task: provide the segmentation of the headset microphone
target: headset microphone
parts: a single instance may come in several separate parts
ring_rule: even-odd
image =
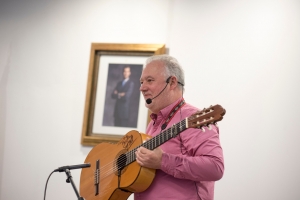
[[[151,104],[152,103],[152,99],[148,98],[146,101],[147,104]]]
[[[155,99],[157,97],[164,91],[168,84],[170,79],[172,76],[171,76],[166,80],[166,84],[167,83],[163,89],[162,91],[161,89],[161,92],[153,98],[152,99],[150,98],[149,97],[146,101],[147,104],[151,104],[153,99]]]

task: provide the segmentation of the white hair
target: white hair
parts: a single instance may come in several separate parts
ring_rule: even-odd
[[[184,74],[184,72],[181,66],[178,61],[174,57],[167,55],[163,54],[165,55],[156,55],[149,57],[146,61],[146,65],[154,61],[159,61],[163,63],[164,63],[165,69],[165,71],[163,72],[166,78],[171,77],[169,76],[174,76],[176,77],[179,84],[181,86],[185,85]],[[183,87],[179,87],[182,88],[183,90]]]

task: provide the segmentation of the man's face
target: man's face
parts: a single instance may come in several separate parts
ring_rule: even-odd
[[[125,79],[129,78],[131,74],[130,69],[131,68],[126,67],[128,68],[124,68],[123,74],[124,78]]]
[[[140,80],[141,84],[140,89],[143,95],[145,100],[149,98],[151,99],[157,95],[162,91],[166,84],[166,82],[165,77],[163,73],[164,71],[164,67],[162,62],[158,61],[153,61],[146,66],[142,73]],[[156,98],[154,99],[153,100],[151,104],[145,104],[147,108],[149,108],[153,113],[157,113],[165,104],[168,87]]]

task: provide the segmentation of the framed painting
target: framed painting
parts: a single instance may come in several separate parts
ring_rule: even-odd
[[[81,142],[82,145],[94,146],[102,142],[109,142],[116,143],[128,132],[132,130],[137,130],[141,132],[145,132],[147,124],[149,120],[149,112],[144,105],[145,102],[139,90],[140,81],[139,80],[146,60],[149,56],[163,54],[165,53],[165,44],[126,44],[104,43],[92,43],[91,47],[89,68],[83,124]]]

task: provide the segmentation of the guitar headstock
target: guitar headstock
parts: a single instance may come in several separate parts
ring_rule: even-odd
[[[213,105],[215,106],[210,106],[209,108],[205,108],[202,110],[192,115],[188,118],[188,127],[191,128],[201,128],[202,126],[206,126],[210,124],[213,124],[217,122],[222,120],[224,115],[225,115],[226,111],[222,106],[218,105]]]

